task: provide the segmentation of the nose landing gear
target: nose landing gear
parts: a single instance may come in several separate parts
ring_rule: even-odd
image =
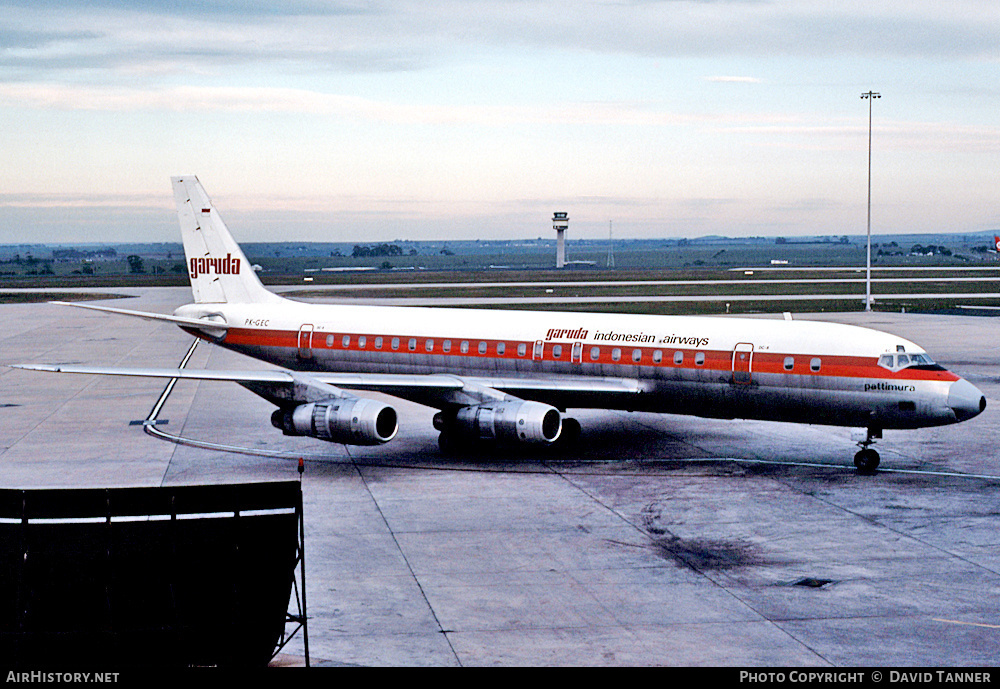
[[[854,457],[854,463],[860,474],[874,474],[880,462],[880,457],[878,452],[871,448],[876,439],[882,438],[882,432],[881,428],[868,427],[866,439],[857,444],[862,448]]]

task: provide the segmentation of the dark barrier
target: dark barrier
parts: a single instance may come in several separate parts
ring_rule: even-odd
[[[147,488],[0,490],[0,665],[26,667],[193,665],[260,666],[268,664],[282,638],[297,565],[301,562],[301,487],[297,481]]]

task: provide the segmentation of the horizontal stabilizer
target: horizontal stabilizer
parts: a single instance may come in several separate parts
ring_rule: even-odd
[[[150,320],[169,322],[175,324],[217,330],[224,330],[230,328],[228,324],[220,322],[188,318],[151,312],[145,312],[73,302],[52,301],[51,304],[94,310]]]

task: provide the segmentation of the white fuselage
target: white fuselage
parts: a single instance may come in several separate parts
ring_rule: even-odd
[[[925,354],[918,345],[896,336],[858,327],[821,322],[703,317],[308,304],[287,300],[264,304],[192,304],[179,308],[174,315],[225,321],[228,330],[191,331],[224,347],[294,370],[413,375],[446,374],[503,380],[503,391],[563,408],[623,408],[723,418],[749,418],[881,428],[911,428],[952,423],[977,415],[986,402],[972,385],[935,364],[894,369],[879,363],[882,356]],[[518,385],[517,380],[580,380],[574,391]],[[609,393],[595,381],[633,380],[640,394]],[[414,392],[390,392],[434,406],[443,406]]]

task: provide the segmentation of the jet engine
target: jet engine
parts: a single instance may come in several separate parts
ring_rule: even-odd
[[[332,442],[354,445],[374,445],[388,442],[396,435],[398,428],[397,412],[390,406],[372,399],[351,397],[339,397],[300,405],[293,408],[280,408],[272,414],[271,423],[288,435],[308,436]]]
[[[451,430],[468,439],[481,440],[513,440],[526,443],[552,443],[559,437],[562,427],[562,421],[559,411],[554,407],[534,401],[512,400],[463,407],[447,417],[443,412],[435,416],[435,427],[444,432]]]

